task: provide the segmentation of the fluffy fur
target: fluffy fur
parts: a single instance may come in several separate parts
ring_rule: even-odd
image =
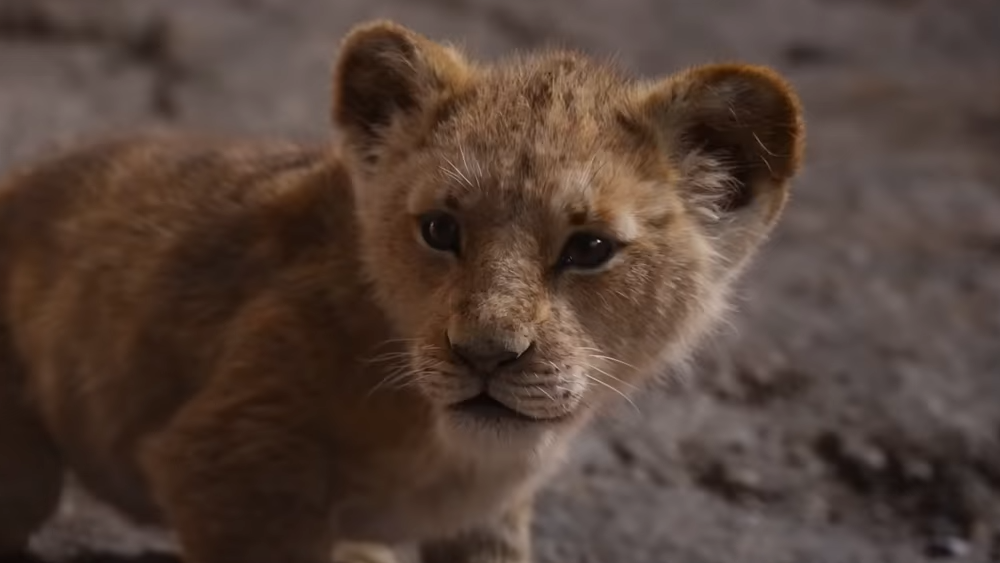
[[[139,520],[165,523],[175,530],[189,563],[328,561],[334,543],[343,557],[364,560],[344,542],[421,543],[427,563],[524,563],[530,561],[529,529],[532,494],[556,466],[570,438],[600,409],[684,357],[722,312],[728,287],[778,219],[801,159],[803,132],[800,107],[789,86],[770,70],[737,64],[698,67],[658,81],[640,81],[605,63],[570,52],[543,52],[484,66],[397,24],[378,22],[356,27],[345,40],[335,70],[332,120],[342,133],[338,147],[320,148],[156,136],[107,141],[50,158],[11,174],[0,187],[0,553],[16,552],[56,506],[63,469],[72,469],[93,492]],[[568,237],[587,231],[620,241],[620,250],[605,266],[589,272],[554,267]],[[484,376],[469,369],[450,349],[457,343],[531,350],[513,366]],[[461,253],[439,253],[421,242],[419,218],[429,211],[451,212],[461,229]],[[455,404],[486,392],[512,416],[495,417],[455,411]]]

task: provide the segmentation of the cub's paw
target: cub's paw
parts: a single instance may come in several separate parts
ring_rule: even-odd
[[[400,563],[392,549],[378,544],[354,542],[343,542],[338,544],[334,547],[332,559],[332,563]]]

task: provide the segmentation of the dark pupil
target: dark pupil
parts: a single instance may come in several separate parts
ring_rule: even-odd
[[[608,240],[592,235],[574,235],[567,243],[560,261],[565,266],[584,268],[595,268],[600,266],[610,259],[613,253],[613,246]]]
[[[451,216],[444,214],[436,214],[425,217],[422,221],[422,235],[428,245],[437,250],[446,251],[457,251],[458,247],[458,226],[455,220]]]

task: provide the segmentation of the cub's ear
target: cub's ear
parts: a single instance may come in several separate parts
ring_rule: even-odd
[[[764,67],[732,64],[697,66],[644,89],[639,96],[639,121],[650,126],[657,143],[681,172],[679,186],[690,205],[710,231],[719,246],[718,250],[731,265],[742,262],[774,225],[786,201],[789,181],[800,168],[804,144],[804,128],[801,106],[792,88],[774,72]]]
[[[347,146],[362,163],[369,165],[378,162],[383,143],[396,129],[415,130],[434,113],[433,108],[461,89],[469,82],[470,68],[454,49],[435,43],[411,30],[388,21],[377,21],[355,27],[346,37],[341,47],[334,75],[332,118],[343,133]]]

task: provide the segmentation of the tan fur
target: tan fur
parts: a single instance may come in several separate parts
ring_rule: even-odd
[[[702,66],[653,83],[638,81],[607,64],[567,52],[539,53],[484,67],[403,27],[380,21],[356,28],[346,39],[335,71],[333,117],[344,139],[338,147],[322,149],[161,136],[110,141],[60,155],[10,175],[0,188],[0,552],[18,550],[53,509],[65,466],[94,492],[136,518],[172,526],[190,563],[324,562],[335,542],[422,542],[429,563],[523,563],[530,560],[529,528],[532,494],[557,465],[569,440],[597,411],[684,357],[723,311],[727,288],[778,218],[802,156],[803,131],[799,106],[788,85],[767,69],[736,65]],[[555,265],[567,238],[583,230],[622,241],[619,254],[596,271],[558,270]],[[456,342],[531,350],[513,367],[484,378],[471,372],[448,351]],[[431,210],[448,210],[461,225],[461,252],[455,257],[421,243],[418,217]],[[458,415],[451,405],[485,391],[532,422]]]

